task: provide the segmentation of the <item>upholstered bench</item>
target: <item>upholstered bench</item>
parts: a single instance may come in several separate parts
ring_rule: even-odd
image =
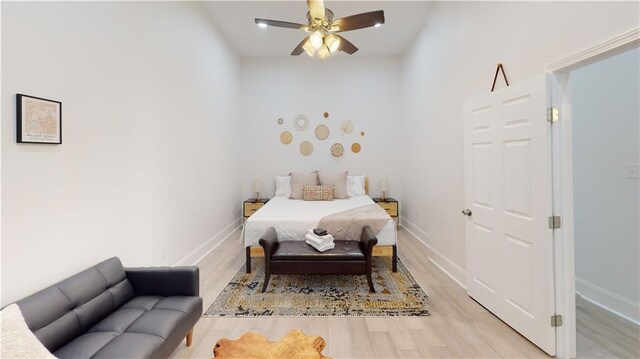
[[[264,250],[265,256],[265,277],[262,292],[265,292],[269,282],[271,274],[298,274],[331,275],[349,274],[358,275],[366,275],[371,293],[375,291],[371,275],[372,271],[372,251],[378,241],[370,227],[366,226],[362,232],[360,242],[352,241],[334,240],[335,248],[324,252],[319,252],[303,241],[290,241],[278,242],[277,233],[273,227],[268,228],[258,242]]]

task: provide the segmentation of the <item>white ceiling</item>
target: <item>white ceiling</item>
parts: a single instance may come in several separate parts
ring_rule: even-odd
[[[307,1],[295,1],[215,1],[202,3],[218,28],[238,53],[244,56],[290,56],[291,52],[304,37],[305,31],[270,27],[265,29],[259,28],[254,22],[254,17],[302,23],[306,23]],[[427,1],[337,1],[325,0],[325,6],[333,11],[336,19],[359,13],[377,10],[385,10],[385,24],[378,28],[370,28],[347,32],[341,34],[358,47],[359,51],[352,56],[373,55],[390,55],[403,53],[425,24],[427,9],[431,3]]]

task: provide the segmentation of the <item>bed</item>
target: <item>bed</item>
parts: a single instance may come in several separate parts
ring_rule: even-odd
[[[246,248],[247,270],[249,274],[251,266],[251,257],[263,256],[262,248],[257,244],[261,236],[269,227],[275,227],[279,241],[299,241],[303,240],[308,229],[316,227],[321,218],[333,214],[373,204],[376,203],[367,195],[353,196],[347,199],[335,199],[331,201],[308,201],[293,199],[283,196],[274,197],[244,222],[242,237]],[[394,272],[397,266],[397,239],[396,224],[390,216],[389,219],[376,235],[378,243],[374,251],[374,255],[392,256]]]

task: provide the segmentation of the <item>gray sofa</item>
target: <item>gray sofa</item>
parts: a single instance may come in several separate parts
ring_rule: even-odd
[[[199,295],[199,267],[123,268],[121,261],[115,257],[104,261],[67,279],[17,302],[30,329],[49,351],[59,358],[167,358],[185,337],[190,346],[193,327],[202,315],[203,303]]]

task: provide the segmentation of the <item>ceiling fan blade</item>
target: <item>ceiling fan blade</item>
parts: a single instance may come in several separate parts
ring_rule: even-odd
[[[384,24],[385,20],[384,13],[383,9],[378,11],[368,12],[350,16],[338,19],[333,22],[332,25],[338,25],[339,29],[338,32],[350,31],[374,26],[378,24]]]
[[[317,18],[323,20],[325,19],[325,9],[324,5],[323,0],[307,0],[307,2],[311,18]]]
[[[268,26],[285,28],[296,29],[302,29],[306,28],[306,25],[302,24],[295,23],[283,21],[255,18],[255,23],[258,24],[264,24]]]
[[[292,56],[296,56],[302,54],[304,51],[304,45],[308,40],[309,37],[307,36],[302,40],[292,52],[291,54]]]
[[[358,48],[352,43],[347,40],[343,37],[339,35],[335,34],[340,40],[339,50],[345,52],[350,55],[358,51]]]

